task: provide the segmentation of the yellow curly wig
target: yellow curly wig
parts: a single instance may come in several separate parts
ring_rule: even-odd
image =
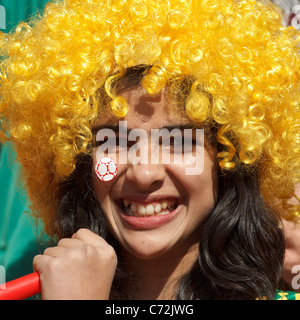
[[[227,148],[218,154],[220,168],[233,171],[238,161],[259,170],[262,194],[267,203],[279,209],[284,217],[290,220],[300,217],[299,206],[288,205],[288,200],[294,196],[295,184],[300,181],[300,98],[299,53],[300,33],[291,27],[283,27],[281,10],[267,0],[66,0],[51,2],[47,5],[43,16],[19,25],[13,33],[0,36],[1,55],[0,84],[0,114],[3,140],[10,140],[15,144],[34,213],[42,217],[49,235],[54,232],[55,210],[55,200],[58,184],[68,178],[75,168],[77,155],[91,153],[92,129],[103,110],[103,97],[99,96],[99,87],[111,100],[111,112],[117,117],[125,117],[128,108],[126,101],[118,96],[114,84],[125,72],[127,68],[140,65],[151,66],[142,81],[143,87],[151,94],[157,94],[164,87],[189,76],[195,81],[188,92],[183,91],[185,102],[185,113],[192,121],[207,122],[218,126],[217,140]]]

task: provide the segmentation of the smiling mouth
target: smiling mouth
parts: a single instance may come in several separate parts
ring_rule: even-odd
[[[140,217],[148,217],[159,216],[168,214],[172,212],[177,208],[179,204],[179,200],[172,198],[174,199],[168,199],[158,200],[148,203],[143,203],[125,199],[121,199],[119,203],[120,206],[125,215],[129,216]]]

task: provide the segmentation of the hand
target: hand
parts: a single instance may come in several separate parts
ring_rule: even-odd
[[[33,262],[33,267],[35,271],[39,272],[41,283],[42,295],[42,299],[49,300],[82,300],[87,299],[102,300],[109,299],[110,292],[117,265],[117,257],[114,250],[104,239],[87,229],[81,229],[70,238],[61,239],[56,247],[47,248],[42,255],[35,256]]]

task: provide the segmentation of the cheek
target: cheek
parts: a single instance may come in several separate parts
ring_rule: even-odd
[[[218,167],[217,163],[214,163],[214,158],[209,156],[205,153],[204,160],[204,166],[203,170],[201,174],[187,175],[185,172],[186,167],[180,165],[174,166],[170,166],[170,171],[172,171],[174,177],[185,191],[187,199],[187,204],[193,212],[199,212],[200,215],[207,214],[213,209],[217,199],[218,191]]]
[[[108,181],[101,181],[95,172],[95,169],[93,169],[92,176],[92,187],[96,197],[101,206],[103,210],[109,212],[108,210],[111,206],[112,196],[113,193],[116,193],[116,189],[120,188],[122,184],[124,178],[124,174],[123,174],[127,167],[126,165],[118,164],[117,163],[118,167],[116,175],[112,180]],[[94,162],[95,164],[95,159]]]
[[[200,175],[202,176],[197,176],[192,179],[189,179],[189,182],[186,187],[188,192],[189,204],[198,207],[200,207],[209,211],[213,209],[217,198],[217,193],[218,191],[217,184],[214,180],[211,175]]]
[[[207,216],[209,216],[215,206],[217,198],[217,194],[218,190],[217,185],[211,175],[202,175],[190,180],[189,186],[187,186],[189,195],[188,199],[187,216],[189,223],[196,228],[203,223]]]

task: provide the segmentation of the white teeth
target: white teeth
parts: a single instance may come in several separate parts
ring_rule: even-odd
[[[163,209],[166,209],[168,204],[167,205],[167,201],[164,201],[161,205],[162,210]]]
[[[141,216],[143,217],[148,216],[161,215],[169,213],[175,209],[176,200],[175,199],[171,199],[165,200],[158,202],[154,201],[153,204],[143,204],[123,199],[124,208],[124,212],[128,215],[133,216],[137,216],[137,217]]]
[[[155,213],[159,213],[161,210],[161,206],[158,202],[158,205],[157,203],[154,209]]]
[[[157,214],[159,215],[163,215],[171,212],[168,210],[163,210],[159,213]]]
[[[137,210],[137,208],[135,204],[133,202],[130,207],[130,209],[134,214]]]
[[[153,215],[154,213],[154,209],[153,205],[149,204],[146,206],[146,215]]]
[[[145,215],[146,211],[145,207],[142,205],[138,205],[138,211],[139,215]]]

